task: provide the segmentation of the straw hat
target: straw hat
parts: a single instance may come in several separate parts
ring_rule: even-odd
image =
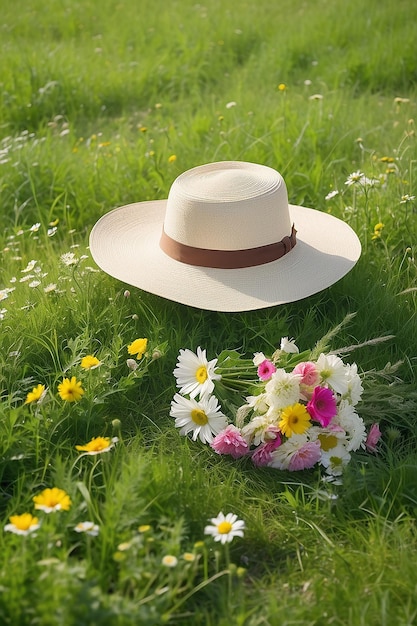
[[[358,238],[349,225],[331,215],[312,209],[288,204],[287,191],[282,175],[270,167],[246,162],[226,161],[199,166],[183,173],[172,184],[168,199],[135,203],[120,207],[102,216],[93,228],[90,237],[90,250],[98,266],[116,279],[167,299],[203,309],[228,312],[258,309],[299,300],[320,291],[336,282],[352,268],[360,256],[361,246]]]

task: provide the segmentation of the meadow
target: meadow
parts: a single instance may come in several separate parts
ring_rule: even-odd
[[[406,626],[417,623],[417,485],[417,181],[417,87],[416,40],[417,6],[412,0],[354,0],[206,1],[28,0],[19,7],[10,0],[1,0],[0,117],[0,622],[6,626],[119,626],[164,624],[222,626]],[[285,177],[290,202],[330,213],[352,225],[362,242],[362,255],[353,270],[333,286],[305,300],[257,311],[234,313],[205,311],[171,302],[116,281],[99,270],[88,251],[89,233],[99,217],[113,208],[133,202],[166,198],[174,178],[195,165],[224,160],[248,161],[272,166]],[[273,355],[284,337],[293,338],[300,350],[337,350],[345,362],[356,363],[364,390],[357,409],[368,427],[377,422],[383,435],[374,450],[359,449],[335,481],[321,467],[297,472],[254,466],[249,459],[218,455],[207,445],[180,435],[169,410],[177,386],[173,373],[180,349],[205,349],[210,360],[227,350],[250,361],[256,352]],[[229,543],[216,542],[205,528],[221,513],[232,513],[245,523],[244,532]],[[237,390],[227,406],[240,406]]]

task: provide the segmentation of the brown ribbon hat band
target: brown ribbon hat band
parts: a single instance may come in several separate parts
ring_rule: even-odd
[[[296,244],[296,230],[293,224],[290,236],[285,237],[279,242],[247,249],[235,250],[220,250],[200,248],[187,245],[177,241],[166,234],[165,230],[163,230],[160,242],[161,249],[169,256],[177,261],[191,265],[206,267],[225,269],[236,269],[257,266],[272,262],[282,257],[290,251]]]

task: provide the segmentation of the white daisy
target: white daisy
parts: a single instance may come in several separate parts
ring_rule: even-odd
[[[270,407],[277,409],[284,408],[297,402],[300,397],[300,384],[301,376],[297,374],[288,373],[282,368],[279,367],[265,386],[266,397],[266,401]]]
[[[190,349],[180,350],[176,368],[172,371],[177,381],[177,386],[180,390],[180,393],[188,395],[192,398],[212,393],[214,386],[214,381],[222,379],[220,375],[215,373],[216,359],[208,361],[206,357],[206,351],[198,347],[196,355]]]
[[[361,184],[363,179],[366,176],[360,171],[356,171],[349,175],[346,181],[345,180],[345,185],[350,186],[357,184]]]
[[[349,463],[351,456],[349,452],[341,441],[338,445],[328,450],[322,450],[320,462],[326,469],[326,473],[335,476],[340,476],[343,472],[345,466]]]
[[[227,425],[227,420],[225,415],[221,412],[221,408],[216,397],[207,395],[204,396],[198,401],[192,398],[188,399],[177,393],[174,397],[171,406],[170,416],[175,417],[175,426],[180,429],[180,435],[186,435],[192,432],[192,438],[195,442],[198,438],[204,443],[211,443],[214,436],[223,430]]]
[[[366,440],[367,435],[365,425],[363,420],[355,411],[352,405],[345,400],[342,400],[338,408],[338,415],[333,420],[334,423],[339,425],[347,432],[347,442],[346,447],[348,451],[357,450]]]
[[[279,446],[271,453],[271,459],[267,466],[282,470],[287,470],[293,457],[300,448],[308,442],[308,438],[305,434],[299,435],[295,434]]]
[[[21,283],[27,282],[33,279],[36,276],[33,274],[28,274],[23,277],[20,278],[19,281]]]
[[[337,190],[332,190],[325,196],[325,200],[327,200],[327,201],[333,198],[339,194],[339,191]]]
[[[75,526],[74,530],[79,533],[84,533],[91,536],[97,536],[99,533],[99,526],[90,521],[83,521],[85,522],[80,522]]]
[[[55,283],[51,283],[44,287],[44,291],[46,294],[51,293],[57,290],[57,286]]]
[[[349,380],[346,374],[346,368],[341,358],[331,354],[327,355],[321,353],[316,364],[316,368],[323,383],[329,385],[336,393],[343,394],[347,393]]]
[[[216,518],[210,518],[211,525],[207,525],[204,530],[204,535],[211,535],[214,539],[214,541],[220,542],[223,544],[231,542],[235,536],[244,537],[245,522],[241,520],[238,520],[237,515],[229,513],[225,516],[221,511]]]
[[[168,554],[163,557],[161,561],[162,565],[166,567],[173,568],[178,564],[178,560],[176,556]]]
[[[263,414],[267,412],[269,407],[268,402],[267,404],[266,397],[267,397],[265,393],[262,393],[255,396],[250,396],[246,397],[246,401],[249,407],[250,407],[259,414]]]
[[[0,290],[0,301],[7,299],[10,293],[11,293],[16,289],[13,287],[11,288],[5,288]]]
[[[266,433],[275,427],[276,429],[277,420],[275,415],[271,416],[266,414],[254,417],[249,423],[242,428],[241,434],[248,444],[257,446],[264,442]]]
[[[360,401],[364,388],[363,390],[362,382],[358,374],[356,362],[352,364],[345,364],[345,372],[347,380],[347,392],[343,396],[343,398],[350,402],[352,405],[356,405]]]
[[[73,252],[69,252],[62,254],[60,257],[60,262],[64,265],[69,267],[70,266],[75,265],[78,263],[78,259]]]
[[[36,260],[30,260],[28,264],[25,269],[21,270],[22,273],[27,273],[31,272],[34,268],[37,262]]]

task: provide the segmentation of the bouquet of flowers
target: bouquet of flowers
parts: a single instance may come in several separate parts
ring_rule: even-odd
[[[205,350],[198,347],[196,353],[188,349],[180,350],[174,374],[179,392],[174,395],[170,413],[182,435],[191,435],[193,440],[209,444],[216,453],[229,455],[235,458],[250,457],[256,467],[265,466],[292,471],[308,469],[318,465],[323,467],[330,480],[341,475],[353,452],[361,448],[375,451],[381,434],[378,424],[373,424],[368,431],[356,408],[363,394],[363,384],[356,364],[345,363],[336,353],[311,351],[300,352],[293,340],[283,338],[277,351],[269,359],[261,352],[254,354],[253,359],[244,359],[235,351],[224,351],[216,358],[208,361]],[[217,396],[222,398],[222,408]]]

